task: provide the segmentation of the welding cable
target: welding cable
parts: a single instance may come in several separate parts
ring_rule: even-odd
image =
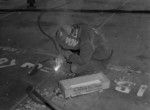
[[[56,38],[54,38],[47,33],[46,33],[42,27],[40,22],[42,17],[45,12],[43,10],[43,13],[42,11],[38,17],[38,21],[37,19],[38,26],[40,30],[43,34],[44,35],[53,42],[54,45],[59,55],[60,53],[60,49],[55,39]],[[70,4],[70,2],[66,2],[66,3],[60,5],[56,7],[54,7],[50,9],[49,10],[49,11],[53,9],[56,9],[63,6]]]
[[[59,105],[57,105],[51,101],[50,100],[48,101],[39,93],[36,91],[38,90],[34,89],[36,88],[31,85],[27,87],[26,91],[30,98],[37,103],[43,105],[47,106],[50,110],[66,110],[64,108]]]
[[[26,90],[27,93],[32,100],[39,104],[44,105],[45,105],[49,108],[51,109],[49,110],[57,110],[43,98],[34,88],[33,86],[28,86],[28,88]]]
[[[40,21],[44,13],[45,12],[41,12],[39,16],[38,17],[38,22],[37,20],[38,26],[39,28],[43,35],[44,35],[53,42],[54,45],[56,50],[57,50],[57,51],[59,55],[59,49],[55,39],[51,36],[45,32],[41,25]]]
[[[106,19],[104,21],[101,25],[101,23],[97,25],[96,25],[95,29],[99,31],[101,30],[104,25],[108,22],[109,22],[109,19],[110,21],[113,17],[113,15],[114,17],[116,13],[112,12],[114,13]],[[114,9],[114,10],[118,10],[122,8],[124,6],[130,1],[128,0],[126,0],[122,2],[119,6]]]

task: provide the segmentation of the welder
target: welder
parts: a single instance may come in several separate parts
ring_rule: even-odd
[[[97,72],[103,71],[106,67],[108,63],[109,58],[111,55],[109,54],[112,54],[106,43],[104,38],[105,37],[98,33],[98,31],[87,24],[83,23],[77,23],[79,24],[65,25],[62,26],[57,30],[56,35],[56,40],[58,43],[58,44],[62,51],[62,54],[67,61],[68,62],[71,64],[70,69],[71,73],[77,74],[80,75],[87,74],[91,74]]]

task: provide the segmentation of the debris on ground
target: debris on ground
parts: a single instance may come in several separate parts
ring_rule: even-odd
[[[39,104],[35,102],[31,99],[29,98],[27,101],[19,105],[20,106],[16,109],[14,110],[41,110],[46,108],[46,106],[41,104]],[[42,91],[37,88],[36,87],[36,91],[42,96],[48,98],[52,98],[53,95],[56,96],[53,91],[47,88],[43,89]]]
[[[4,63],[8,62],[8,59],[6,58],[0,58],[0,65],[4,64]]]
[[[0,66],[0,68],[3,68],[12,66],[16,65],[16,60],[14,59],[10,61],[10,64],[6,65],[4,65]],[[0,63],[5,62],[3,61],[7,59],[4,59],[0,61],[2,62]]]
[[[150,76],[150,73],[146,73],[148,72],[144,73],[149,76]]]
[[[64,98],[64,97],[60,89],[61,88],[58,88],[53,91],[55,95],[56,96],[60,98]]]
[[[114,65],[110,65],[110,63],[107,67],[107,69],[118,71],[124,72],[127,73],[137,73],[139,74],[144,73],[142,71],[138,70],[133,67],[127,65],[127,66]]]
[[[142,97],[144,93],[148,87],[147,85],[141,85],[138,91],[137,95],[138,97]]]
[[[25,63],[21,65],[22,68],[29,67],[27,68],[32,68],[36,65],[35,64],[28,62]],[[42,68],[43,66],[43,65],[39,63],[38,65],[38,69]]]
[[[44,105],[38,104],[34,102],[31,100],[26,100],[28,101],[24,103],[26,104],[21,104],[20,105],[19,104],[20,108],[26,109],[24,110],[40,110],[46,108],[46,106]],[[17,108],[16,110],[18,110]]]
[[[132,87],[136,85],[136,83],[134,83],[128,80],[125,80],[124,76],[123,78],[119,78],[118,82],[117,80],[113,81],[118,85],[115,87],[115,91],[116,90],[123,93],[129,93],[131,91]]]
[[[52,97],[50,96],[54,95],[54,93],[47,89],[45,89],[39,93],[44,97]]]
[[[32,75],[37,73],[38,71],[38,69],[39,65],[37,64],[35,64],[33,68],[32,66],[32,68],[29,72],[28,70],[28,75]]]
[[[108,69],[117,71],[130,72],[131,71],[132,72],[133,71],[131,67],[130,66],[126,66],[114,65],[108,65],[107,67]]]

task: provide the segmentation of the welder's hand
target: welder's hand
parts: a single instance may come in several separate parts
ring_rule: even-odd
[[[65,62],[69,63],[72,63],[69,58],[65,60],[67,61]]]
[[[65,57],[66,61],[70,62],[69,61],[69,56],[73,53],[70,51],[63,51],[63,54],[62,52],[64,59]]]
[[[64,58],[67,63],[71,63],[70,58],[69,60],[69,56],[64,56]]]

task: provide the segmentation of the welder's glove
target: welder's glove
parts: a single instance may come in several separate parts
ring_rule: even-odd
[[[72,52],[68,50],[64,50],[62,54],[63,54],[63,56],[65,59],[67,63],[70,63],[69,57],[72,53]]]

